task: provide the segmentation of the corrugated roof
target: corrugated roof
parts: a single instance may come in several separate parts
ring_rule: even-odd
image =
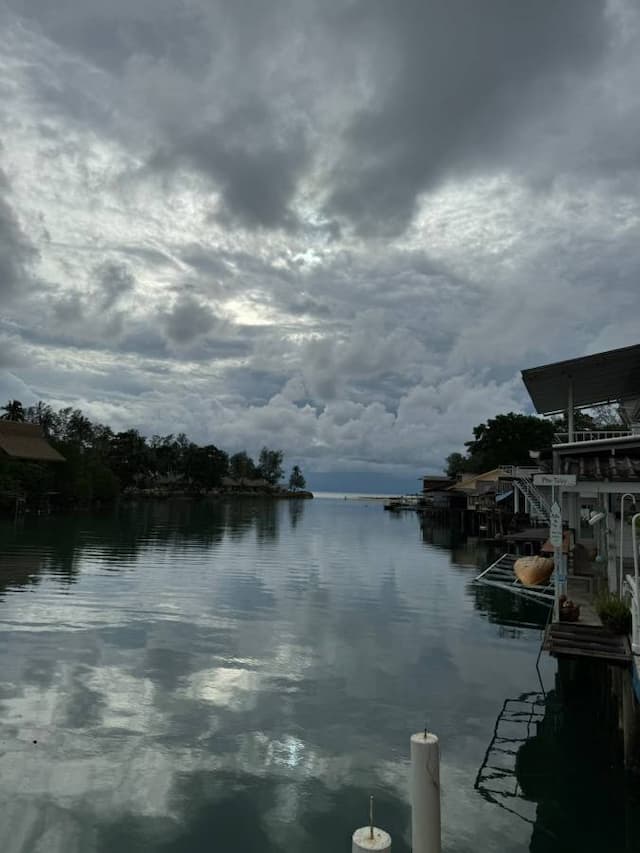
[[[617,402],[640,395],[640,344],[601,353],[522,370],[522,378],[538,414],[555,414],[567,409],[569,381],[573,382],[574,408],[587,407],[609,402]]]
[[[50,445],[43,435],[41,428],[38,424],[34,424],[0,420],[0,451],[4,451],[7,456],[17,459],[57,462],[65,461],[64,457]]]

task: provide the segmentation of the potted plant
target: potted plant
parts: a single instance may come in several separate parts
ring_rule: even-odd
[[[603,626],[615,634],[630,634],[632,626],[632,618],[630,609],[626,601],[613,593],[603,593],[596,600],[596,610]]]
[[[560,610],[559,608],[560,621],[573,622],[578,621],[580,616],[580,606],[575,604],[574,602],[568,599],[563,594],[559,600]]]

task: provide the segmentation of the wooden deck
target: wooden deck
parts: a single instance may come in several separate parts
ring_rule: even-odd
[[[555,657],[585,658],[598,659],[621,665],[629,665],[632,659],[630,647],[627,637],[613,634],[600,625],[590,625],[583,622],[554,622],[546,629],[544,639],[543,648]]]
[[[628,637],[613,634],[602,625],[594,606],[594,589],[595,583],[584,577],[570,575],[568,579],[568,598],[580,606],[580,618],[578,622],[554,622],[545,631],[543,648],[555,657],[584,658],[598,659],[621,665],[630,665],[632,658]]]

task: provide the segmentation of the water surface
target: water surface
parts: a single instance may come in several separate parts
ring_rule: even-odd
[[[207,851],[286,853],[350,850],[350,832],[366,821],[369,792],[375,795],[378,822],[393,834],[395,853],[410,850],[407,763],[409,733],[427,726],[441,737],[444,835],[446,851],[638,850],[637,790],[599,764],[593,766],[553,708],[553,691],[545,704],[536,667],[545,610],[470,584],[483,555],[472,545],[458,544],[444,530],[422,533],[415,514],[386,514],[378,502],[331,500],[288,502],[238,500],[214,504],[145,504],[100,516],[32,519],[0,526],[0,847],[3,853],[55,853]],[[539,724],[528,722],[528,733],[536,735],[518,766],[527,795],[516,777],[515,758],[488,751],[502,706],[522,696]],[[543,687],[554,691],[554,667],[542,659]],[[517,745],[526,727],[518,715],[507,724]],[[503,768],[493,781],[490,768],[497,759]]]

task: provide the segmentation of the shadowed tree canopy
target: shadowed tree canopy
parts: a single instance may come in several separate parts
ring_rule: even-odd
[[[245,478],[250,479],[256,478],[258,474],[258,470],[252,458],[244,451],[240,451],[229,458],[229,473],[231,477],[237,480]]]
[[[276,485],[283,476],[283,470],[282,466],[283,458],[283,452],[280,450],[272,450],[264,446],[260,452],[258,464],[259,475],[272,485]]]
[[[506,414],[500,414],[473,428],[473,440],[465,442],[467,453],[466,457],[454,458],[453,463],[457,470],[465,470],[476,473],[493,469],[501,465],[515,464],[524,465],[531,464],[529,450],[539,450],[552,445],[556,426],[553,422],[538,417],[510,412]],[[448,464],[447,473],[451,465],[451,456],[457,456],[453,453],[447,460]]]
[[[445,472],[449,478],[456,479],[461,474],[469,470],[469,461],[462,453],[454,452],[449,455],[446,459]]]
[[[299,466],[295,464],[292,468],[289,480],[289,488],[294,491],[303,490],[306,486],[306,481]]]
[[[9,400],[1,410],[3,413],[0,417],[3,420],[7,420],[17,422],[23,422],[25,419],[25,412],[21,402],[17,400]]]
[[[22,420],[39,424],[48,439],[67,460],[52,472],[41,466],[18,466],[0,457],[0,491],[29,495],[42,495],[49,490],[58,495],[63,503],[70,505],[88,505],[95,501],[113,500],[121,490],[139,489],[148,490],[163,489],[167,493],[179,491],[200,494],[204,491],[219,488],[227,474],[236,479],[261,477],[274,486],[282,478],[283,451],[262,447],[258,466],[245,450],[230,456],[213,444],[198,446],[183,433],[152,436],[149,440],[135,428],[116,433],[107,425],[92,422],[81,410],[68,407],[56,411],[42,400],[25,410],[19,401],[10,400],[0,411],[5,420]]]

